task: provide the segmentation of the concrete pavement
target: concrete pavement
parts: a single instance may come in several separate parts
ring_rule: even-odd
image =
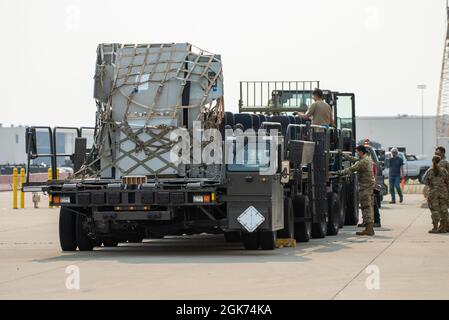
[[[244,251],[239,244],[226,244],[222,237],[205,235],[181,238],[177,237],[160,240],[147,240],[143,245],[121,245],[116,248],[100,248],[92,252],[61,253],[58,241],[58,209],[33,209],[29,197],[26,210],[11,210],[11,193],[0,191],[0,299],[208,299],[449,299],[449,234],[433,235],[426,233],[430,227],[430,212],[420,207],[422,195],[407,195],[405,204],[391,206],[385,203],[382,212],[383,229],[378,230],[375,238],[355,237],[355,227],[345,227],[338,236],[314,240],[306,244],[299,243],[296,248],[284,248],[269,252],[262,251],[250,252]],[[66,269],[70,266],[76,266],[80,272],[80,290],[70,290],[66,289]]]

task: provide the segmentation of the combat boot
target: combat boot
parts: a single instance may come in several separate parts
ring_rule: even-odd
[[[438,222],[433,222],[433,229],[428,231],[428,233],[435,234],[433,233],[438,233]]]
[[[438,233],[446,233],[447,231],[447,221],[446,219],[442,219],[441,218],[440,223],[438,230]]]
[[[375,234],[373,226],[373,223],[369,223],[367,224],[366,225],[365,230],[361,232],[356,232],[356,235],[361,236],[374,236]]]

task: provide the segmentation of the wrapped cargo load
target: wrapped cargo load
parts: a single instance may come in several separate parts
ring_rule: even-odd
[[[217,176],[217,168],[210,170],[186,169],[185,165],[176,165],[170,161],[170,151],[175,143],[169,139],[170,132],[177,128],[186,128],[191,132],[194,121],[200,121],[203,128],[219,128],[224,115],[223,94],[223,79],[221,57],[197,48],[188,43],[171,44],[102,44],[98,45],[95,78],[94,95],[97,105],[96,139],[91,156],[79,172],[79,175],[119,179],[125,176],[168,176],[173,177],[194,176],[199,177],[198,172],[203,172],[203,177]]]

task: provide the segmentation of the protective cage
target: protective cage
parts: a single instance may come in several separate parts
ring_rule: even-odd
[[[97,106],[97,114],[95,144],[87,161],[77,174],[78,177],[95,177],[119,179],[124,176],[134,175],[159,177],[163,176],[176,177],[185,176],[203,178],[217,178],[217,168],[200,170],[189,168],[182,164],[174,164],[170,159],[170,151],[176,142],[170,140],[170,132],[177,128],[187,128],[191,134],[194,121],[201,121],[202,128],[218,128],[224,116],[222,63],[220,55],[216,55],[197,48],[188,43],[168,44],[102,44],[98,45],[95,77],[94,96]]]

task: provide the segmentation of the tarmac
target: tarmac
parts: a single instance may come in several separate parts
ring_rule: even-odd
[[[33,209],[29,194],[26,199],[26,209],[12,210],[12,193],[0,191],[0,299],[232,299],[449,299],[449,234],[427,234],[431,226],[429,209],[421,208],[423,201],[422,195],[407,195],[404,204],[389,205],[386,201],[381,210],[383,228],[377,230],[374,238],[355,236],[356,227],[344,227],[337,236],[315,239],[308,243],[298,243],[295,248],[283,248],[272,251],[245,251],[240,244],[227,244],[221,235],[204,235],[153,240],[147,240],[142,244],[125,244],[115,248],[99,248],[92,252],[61,252],[58,239],[58,208],[49,209],[44,200],[40,203],[41,209]]]

